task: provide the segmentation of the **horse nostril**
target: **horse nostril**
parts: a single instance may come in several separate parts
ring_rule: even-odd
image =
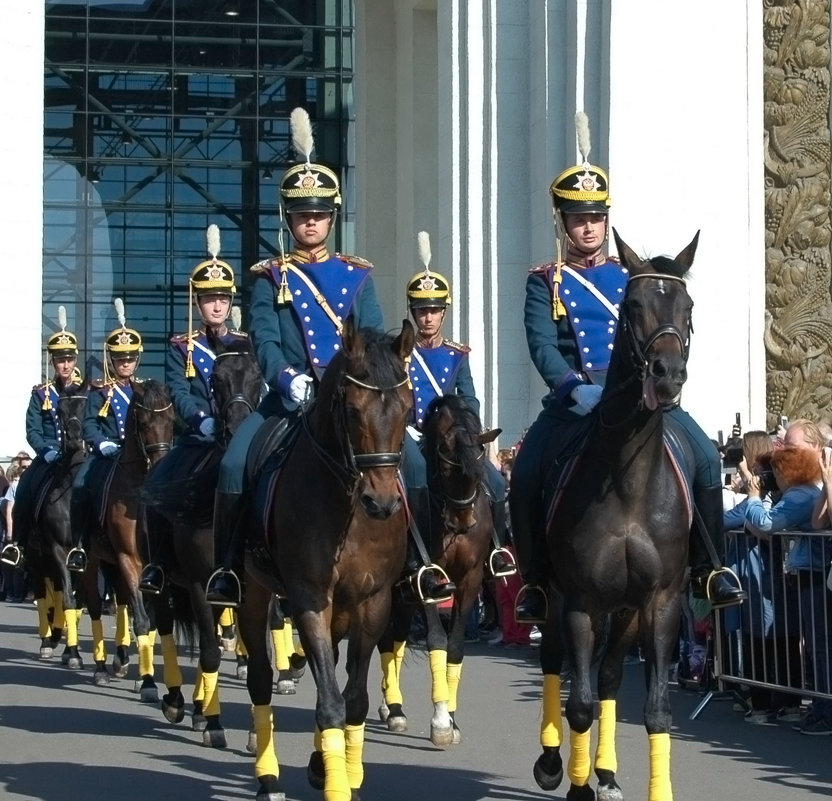
[[[650,371],[653,376],[659,378],[666,376],[668,371],[666,363],[661,359],[655,359],[651,364],[651,369]]]

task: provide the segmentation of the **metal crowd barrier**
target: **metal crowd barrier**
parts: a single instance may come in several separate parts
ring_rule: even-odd
[[[802,699],[818,698],[832,700],[832,576],[829,571],[832,558],[832,530],[814,532],[782,531],[762,540],[741,530],[726,533],[725,563],[736,571],[749,597],[742,605],[719,610],[714,613],[713,666],[712,689],[708,691],[690,717],[695,719],[713,698],[737,695],[739,687],[760,688],[794,696],[794,705],[799,706]],[[801,553],[808,551],[809,559],[803,562],[807,569],[787,570],[788,556],[799,543]]]

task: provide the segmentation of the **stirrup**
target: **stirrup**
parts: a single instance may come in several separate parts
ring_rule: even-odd
[[[223,607],[236,608],[240,606],[242,602],[242,586],[239,578],[232,570],[222,567],[215,570],[209,577],[206,587],[205,595],[207,603],[212,606]],[[212,594],[211,584],[226,577],[235,582],[234,596],[227,595],[219,596],[214,589]]]
[[[421,580],[422,575],[427,572],[439,574],[437,579],[447,584],[451,584],[450,580],[444,569],[435,563],[430,565],[424,565],[411,577],[411,581],[414,587],[415,593],[421,603],[425,605],[433,605],[446,602],[449,599],[426,599],[422,593]]]
[[[741,582],[737,575],[731,568],[723,566],[723,567],[712,569],[708,575],[704,580],[704,589],[705,597],[711,605],[713,609],[723,608],[740,604],[747,599],[747,593],[743,590]],[[735,598],[729,602],[723,603],[715,603],[712,599],[712,583],[718,576],[729,576],[732,580],[738,592]]]
[[[164,569],[160,564],[150,563],[144,567],[140,575],[139,582],[139,589],[143,594],[156,595],[160,595],[166,582],[166,575]],[[152,574],[158,573],[159,582],[154,582],[150,580],[157,577]]]
[[[517,574],[517,568],[516,561],[512,553],[507,548],[501,547],[497,548],[495,547],[489,555],[488,566],[490,572],[493,577],[498,578],[511,576]],[[501,569],[495,569],[495,559],[498,555],[503,557],[509,563]]]
[[[548,602],[548,595],[541,585],[537,584],[523,584],[515,599],[514,610],[515,623],[539,625],[544,624],[548,618],[549,607]],[[543,597],[543,613],[542,617],[528,618],[525,619],[517,615],[518,609],[529,593],[536,593]]]
[[[20,565],[23,557],[21,549],[15,543],[9,543],[4,547],[0,553],[0,562],[9,566],[16,567]]]
[[[79,545],[72,548],[68,553],[65,562],[68,569],[72,572],[77,572],[82,573],[85,571],[87,562],[87,556],[84,548]],[[71,565],[73,555],[80,555],[80,565]]]

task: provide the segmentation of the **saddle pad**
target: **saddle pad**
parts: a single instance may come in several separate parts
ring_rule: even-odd
[[[96,457],[87,477],[87,486],[93,487],[93,495],[92,510],[100,526],[104,527],[107,505],[107,501],[115,472],[119,464],[117,460],[103,457]]]

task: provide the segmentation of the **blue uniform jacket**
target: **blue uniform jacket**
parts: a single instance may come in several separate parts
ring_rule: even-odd
[[[288,391],[293,378],[302,372],[318,378],[341,345],[341,340],[333,322],[325,313],[306,284],[290,270],[286,275],[292,302],[280,302],[279,291],[282,281],[279,258],[258,263],[251,270],[259,275],[252,286],[250,312],[250,330],[258,361],[270,391],[261,404],[260,411],[266,416],[277,414],[282,416],[298,408],[289,398]],[[344,320],[352,314],[356,328],[367,327],[383,331],[383,317],[376,295],[369,263],[352,257],[323,252],[316,263],[305,262],[299,253],[290,254],[291,262],[304,272],[327,301],[335,315]]]
[[[527,280],[524,311],[526,337],[532,362],[552,392],[556,401],[570,405],[569,394],[580,383],[604,384],[615,334],[616,318],[591,292],[564,270],[559,295],[567,313],[555,321],[553,317],[553,280],[555,269],[553,263],[532,269]],[[626,269],[612,260],[587,268],[571,268],[596,287],[613,306],[617,307],[623,295],[628,276]]]
[[[430,379],[431,375],[443,395],[454,394],[463,397],[469,408],[479,416],[480,404],[476,397],[468,356],[470,350],[467,346],[444,339],[439,346],[432,348],[416,347],[410,363],[410,379],[413,386],[414,400],[414,420],[417,428],[421,428],[425,413],[431,401],[440,395]]]
[[[47,385],[40,385],[33,387],[26,414],[26,435],[28,443],[35,451],[36,455],[42,456],[50,450],[61,450],[62,433],[57,413],[57,403],[59,396],[59,387],[54,380]],[[47,387],[52,408],[44,409]]]
[[[181,419],[189,425],[192,431],[198,431],[201,421],[206,417],[212,416],[217,412],[213,408],[213,398],[210,381],[215,359],[215,353],[210,349],[204,327],[193,333],[194,343],[193,364],[197,374],[192,378],[186,377],[185,372],[187,361],[188,333],[171,337],[166,359],[166,372],[175,410]],[[220,339],[226,347],[248,339],[248,335],[240,331],[228,330]]]
[[[114,384],[109,384],[91,389],[83,424],[83,435],[86,442],[93,447],[97,454],[101,442],[108,441],[118,444],[124,440],[126,417],[133,391],[131,382],[126,385]],[[112,387],[113,391],[106,416],[99,415],[106,402]]]

